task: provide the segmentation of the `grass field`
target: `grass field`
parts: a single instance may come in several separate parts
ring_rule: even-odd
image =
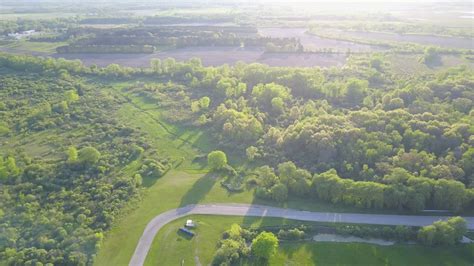
[[[452,247],[439,247],[433,248],[416,245],[399,244],[392,246],[381,246],[358,243],[348,243],[282,242],[278,252],[270,262],[270,265],[471,265],[474,258],[474,245],[463,245]],[[289,224],[303,224],[304,222],[275,218],[238,217],[192,215],[172,222],[164,227],[158,234],[149,252],[145,265],[179,265],[184,259],[184,265],[196,265],[198,260],[203,266],[211,263],[213,255],[216,250],[216,245],[223,232],[230,228],[231,224],[236,223],[254,227]],[[180,234],[176,231],[183,225],[186,219],[192,219],[198,222],[198,226],[195,230],[196,235],[193,239]]]
[[[25,52],[25,53],[32,52],[37,52],[51,54],[56,53],[56,48],[67,44],[66,42],[33,42],[25,40],[21,40],[12,42],[5,44],[0,46],[0,49],[2,49],[8,52],[8,51]]]

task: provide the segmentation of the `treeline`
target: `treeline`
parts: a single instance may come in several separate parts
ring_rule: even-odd
[[[305,198],[311,197],[335,204],[344,204],[361,208],[405,210],[417,212],[427,208],[456,211],[460,211],[474,202],[474,189],[466,189],[463,183],[457,181],[444,179],[436,180],[420,176],[414,176],[401,168],[395,168],[379,182],[363,181],[356,181],[346,178],[341,178],[334,169],[318,174],[311,175],[307,170],[297,168],[292,162],[286,162],[278,165],[278,172],[267,166],[261,167],[255,171],[258,178],[247,180],[252,184],[257,185],[256,196],[281,202],[286,201],[289,195]]]
[[[192,17],[174,16],[162,16],[146,17],[143,22],[145,24],[184,24],[201,23],[205,24],[218,23],[231,23],[235,21],[235,15],[217,15],[215,16],[196,16]]]
[[[95,17],[93,18],[86,18],[82,19],[77,23],[84,24],[128,24],[137,23],[141,21],[142,20],[138,18],[120,17]]]
[[[154,53],[155,49],[153,46],[147,45],[70,45],[66,46],[61,46],[56,49],[58,53]]]
[[[60,31],[71,26],[76,23],[76,18],[67,18],[45,19],[33,19],[35,20],[20,18],[16,20],[4,20],[0,21],[0,34],[5,35],[10,33],[14,33],[18,32],[31,30],[42,31]]]
[[[298,40],[294,38],[280,38],[260,37],[255,35],[255,28],[244,28],[244,29],[228,27],[196,27],[191,28],[181,27],[138,27],[129,29],[122,28],[116,29],[105,29],[82,28],[70,29],[66,35],[70,38],[74,40],[70,46],[72,51],[74,47],[104,46],[102,45],[113,46],[145,46],[143,45],[156,46],[186,47],[201,46],[253,46],[266,47],[273,52],[280,51],[302,51],[302,46]]]

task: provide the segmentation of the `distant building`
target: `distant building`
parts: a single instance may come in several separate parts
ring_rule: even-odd
[[[28,31],[24,31],[15,33],[9,33],[8,36],[9,37],[13,38],[18,39],[24,38],[35,34],[37,32],[34,30],[26,30]]]

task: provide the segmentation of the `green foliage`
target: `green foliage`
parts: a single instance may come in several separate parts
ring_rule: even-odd
[[[0,261],[10,265],[84,265],[91,264],[103,238],[103,233],[110,228],[116,216],[126,203],[139,193],[140,180],[132,175],[124,175],[120,172],[130,161],[130,152],[138,143],[145,146],[140,136],[131,129],[119,124],[116,119],[116,114],[120,101],[106,95],[103,87],[95,83],[94,87],[71,75],[67,77],[58,77],[52,67],[73,69],[74,63],[62,63],[58,61],[44,60],[44,66],[50,67],[50,72],[38,74],[38,66],[31,63],[17,62],[15,68],[26,72],[14,72],[10,67],[7,74],[1,76],[2,89],[0,95],[8,107],[0,115],[2,121],[11,126],[11,136],[1,142],[6,144],[2,151],[8,156],[0,156],[0,182],[2,189],[0,196],[2,215],[0,219],[2,230],[0,237]],[[64,92],[81,90],[81,98],[64,96]],[[69,103],[67,108],[60,108],[65,102]],[[85,147],[78,151],[75,147]],[[17,206],[23,206],[21,211]]]
[[[439,63],[440,57],[436,48],[434,47],[429,47],[424,50],[424,54],[422,59],[425,64],[430,65],[435,65]]]
[[[219,170],[224,168],[227,164],[227,157],[225,153],[221,151],[213,151],[209,153],[207,157],[208,161],[208,165],[210,169],[215,170]]]
[[[291,97],[290,90],[283,86],[279,85],[275,83],[268,84],[259,84],[254,87],[252,91],[252,95],[255,99],[261,106],[270,110],[274,104],[276,105],[280,104],[282,106],[284,101]],[[277,101],[273,99],[278,98]],[[276,108],[278,107],[273,107]]]
[[[305,232],[297,228],[293,228],[288,230],[280,229],[278,233],[278,239],[291,240],[300,240],[304,238],[305,236]]]
[[[463,218],[459,217],[454,217],[444,221],[436,221],[431,225],[425,226],[420,229],[418,233],[418,240],[422,243],[426,245],[453,245],[461,240],[463,236],[467,231],[466,222]]]
[[[288,196],[288,188],[284,185],[280,183],[273,186],[270,190],[270,194],[272,199],[278,202],[282,202],[286,200]]]
[[[75,90],[69,90],[65,92],[65,95],[67,102],[75,102],[79,100],[80,98],[80,97]]]
[[[246,149],[246,155],[248,160],[251,161],[252,161],[259,156],[258,150],[259,149],[253,146],[251,146]]]
[[[193,101],[191,104],[191,109],[193,113],[196,113],[202,110],[207,110],[209,107],[210,102],[210,98],[208,97],[202,97],[202,98],[196,101]]]
[[[244,234],[247,234],[246,230],[242,229],[238,224],[232,224],[231,229],[224,233],[224,239],[220,241],[212,262],[212,265],[231,265],[237,263],[240,259],[245,257],[249,255],[250,250],[247,246],[246,241],[244,238]]]
[[[140,178],[142,177],[146,177],[157,178],[163,176],[165,173],[169,168],[169,166],[166,160],[160,162],[152,159],[145,159],[138,173],[140,177],[135,176],[136,180],[136,183],[140,183]]]
[[[472,163],[472,69],[465,67],[399,76],[381,54],[374,58],[362,55],[352,58],[345,68],[274,68],[258,64],[239,64],[212,68],[203,67],[199,60],[181,62],[171,59],[152,62],[152,68],[144,69],[130,68],[112,64],[105,68],[87,67],[76,61],[1,54],[0,61],[1,79],[0,132],[5,149],[0,165],[1,182],[8,192],[1,199],[8,232],[13,234],[1,254],[15,259],[11,263],[26,264],[26,258],[45,258],[43,249],[61,254],[56,257],[41,261],[59,264],[90,263],[98,241],[95,234],[105,232],[127,200],[135,195],[140,184],[165,173],[171,167],[168,161],[144,157],[153,153],[143,131],[150,132],[148,120],[155,120],[179,141],[188,142],[191,138],[163,121],[193,125],[206,125],[205,133],[214,138],[216,147],[231,151],[237,160],[246,155],[252,166],[271,165],[257,168],[252,183],[256,185],[255,196],[284,202],[290,194],[310,201],[314,199],[363,208],[421,210],[425,207],[460,211],[472,208],[474,181]],[[129,110],[122,106],[135,105],[139,96],[147,100],[139,117],[144,121],[127,121],[136,126],[130,129],[115,118],[119,109],[122,115]],[[120,85],[122,95],[100,83],[111,78],[124,80]],[[222,169],[228,163],[224,157],[209,163],[211,169]],[[31,230],[33,217],[52,218]],[[78,151],[68,151],[68,161],[60,160],[66,147],[84,147]],[[43,224],[60,229],[54,234],[48,234]],[[26,208],[25,213],[15,214],[15,208],[21,204]],[[229,241],[225,246],[232,250],[237,244]],[[33,250],[23,244],[33,242]],[[229,167],[230,176],[236,171]],[[88,239],[74,242],[70,239]]]
[[[368,84],[368,82],[363,80],[355,79],[351,79],[346,83],[345,87],[346,95],[347,102],[353,105],[358,105],[361,103],[365,96],[367,90]]]
[[[251,250],[252,254],[258,258],[265,260],[267,260],[271,258],[276,252],[277,251],[279,242],[277,237],[272,233],[268,232],[261,232],[252,242],[252,246]]]
[[[78,153],[77,149],[73,146],[72,146],[68,148],[67,155],[67,162],[70,163],[74,163],[78,161]]]
[[[79,161],[80,162],[87,165],[93,165],[97,163],[101,155],[99,151],[93,147],[84,147],[78,151],[78,155],[77,158]]]

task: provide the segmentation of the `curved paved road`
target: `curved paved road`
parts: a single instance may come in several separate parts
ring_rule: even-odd
[[[156,234],[166,224],[176,219],[192,214],[230,215],[237,216],[277,217],[305,221],[328,222],[355,223],[368,224],[391,225],[424,226],[432,223],[437,220],[450,218],[446,216],[424,216],[402,215],[391,215],[369,214],[317,212],[313,212],[257,205],[239,204],[209,204],[207,205],[190,205],[180,208],[171,210],[158,215],[149,222],[140,239],[129,265],[132,266],[142,266]],[[463,217],[466,219],[468,228],[474,231],[474,217]]]

